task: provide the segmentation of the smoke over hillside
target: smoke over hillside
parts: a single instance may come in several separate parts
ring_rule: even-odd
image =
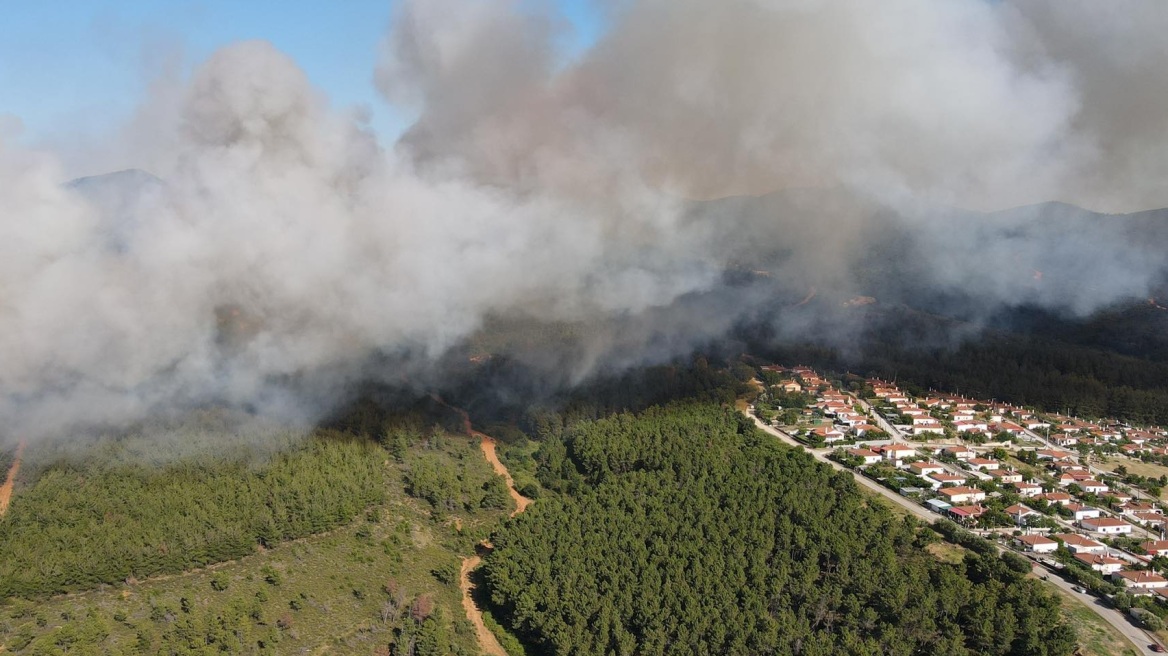
[[[556,48],[559,19],[550,8],[500,0],[402,1],[373,79],[388,101],[418,116],[398,143],[386,144],[352,111],[331,107],[292,61],[262,41],[223,48],[187,78],[161,79],[135,120],[104,147],[109,159],[152,171],[66,184],[57,153],[20,149],[0,135],[0,416],[10,434],[46,433],[80,421],[117,422],[166,408],[213,402],[308,419],[328,406],[347,382],[369,376],[417,376],[495,316],[580,324],[582,343],[562,365],[569,380],[601,365],[667,357],[719,336],[745,316],[772,321],[786,334],[822,330],[834,301],[783,313],[812,290],[821,299],[845,299],[878,286],[891,298],[934,291],[959,300],[967,316],[1024,303],[1081,315],[1125,297],[1144,296],[1162,273],[1165,240],[1157,218],[1128,222],[1042,205],[1006,214],[975,213],[1055,199],[1113,212],[1168,205],[1168,51],[1162,46],[1168,11],[1157,3],[1050,0],[980,1],[646,0],[611,5],[611,28],[591,49],[569,60]],[[375,355],[401,369],[369,371]],[[764,198],[707,199],[775,192]]]

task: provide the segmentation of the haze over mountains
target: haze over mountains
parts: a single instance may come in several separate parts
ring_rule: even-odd
[[[294,62],[264,42],[239,43],[215,54],[188,77],[161,80],[132,123],[88,155],[96,172],[130,165],[139,169],[62,185],[65,155],[0,144],[0,417],[14,434],[50,433],[76,422],[120,422],[167,408],[217,403],[299,420],[317,417],[353,382],[379,376],[425,383],[441,359],[496,319],[579,325],[577,345],[551,363],[566,383],[600,369],[669,358],[716,340],[744,321],[771,323],[777,335],[849,344],[873,307],[904,305],[962,318],[972,330],[1003,311],[1026,306],[1073,317],[1152,295],[1164,279],[1164,211],[1112,216],[1041,201],[1062,200],[1118,211],[1164,206],[1168,143],[1164,98],[1145,90],[1165,88],[1168,59],[1160,41],[1168,16],[1151,3],[1016,2],[632,2],[612,12],[610,30],[593,48],[571,60],[555,50],[555,10],[496,0],[472,4],[444,0],[401,3],[373,78],[387,99],[418,118],[392,146],[371,133],[354,110],[331,108]]]

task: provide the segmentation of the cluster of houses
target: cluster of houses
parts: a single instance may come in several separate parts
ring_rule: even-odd
[[[1039,554],[1051,554],[1063,545],[1079,563],[1124,586],[1136,594],[1155,594],[1168,601],[1168,579],[1151,570],[1135,568],[1145,566],[1156,556],[1168,556],[1168,540],[1147,540],[1140,545],[1146,555],[1138,555],[1111,547],[1091,537],[1074,533],[1057,533],[1049,535],[1029,534],[1017,536],[1013,540],[1023,550]],[[1118,527],[1118,519],[1105,523],[1106,527]]]
[[[1134,427],[1118,421],[1090,422],[1067,416],[1056,414],[1049,417],[1049,440],[1052,444],[1065,448],[1084,446],[1092,448],[1103,448],[1110,445],[1118,448],[1120,453],[1137,458],[1145,454],[1160,456],[1168,455],[1168,432],[1159,427],[1143,428]]]
[[[868,381],[883,406],[889,409],[890,419],[901,419],[905,422],[903,431],[914,436],[940,435],[946,433],[942,419],[951,423],[955,433],[964,437],[980,435],[989,440],[1004,433],[1013,436],[1022,435],[1025,430],[1035,430],[1044,428],[1044,422],[1025,409],[1007,404],[989,403],[954,395],[930,395],[922,399],[911,398],[892,384],[878,379]]]
[[[966,445],[946,445],[938,451],[893,440],[880,440],[846,449],[846,454],[864,468],[883,463],[911,474],[924,483],[925,505],[965,525],[974,525],[986,511],[987,493],[979,481],[992,481],[1017,493],[1021,501],[1003,509],[1021,533],[1013,539],[1020,550],[1046,555],[1064,545],[1078,561],[1140,594],[1157,594],[1168,600],[1168,579],[1146,568],[1154,556],[1168,556],[1168,520],[1157,504],[1137,501],[1128,493],[1101,480],[1071,452],[1060,449],[1080,444],[1121,443],[1120,451],[1129,455],[1164,452],[1166,432],[1160,429],[1138,429],[1115,422],[1093,423],[1059,415],[1043,417],[1016,406],[938,394],[916,400],[886,381],[868,380],[887,417],[902,421],[898,428],[905,436],[930,438],[930,434],[944,434],[947,424],[958,437],[981,435],[985,437],[1050,435],[1046,441],[1061,448],[1033,449],[1036,461],[1046,469],[1046,474],[1027,481],[1019,471]],[[859,438],[876,430],[856,398],[845,392],[833,389],[827,381],[808,367],[788,370],[793,379],[783,382],[787,391],[816,390],[815,407],[835,424],[813,429],[827,446]],[[1063,516],[1054,520],[1059,529],[1035,528],[1030,524],[1044,515],[1026,504],[1032,499],[1061,507]],[[1110,538],[1147,536],[1140,554],[1110,546],[1101,541]],[[1089,505],[1104,497],[1109,501],[1106,509]]]
[[[870,418],[865,412],[857,409],[856,399],[845,393],[832,388],[829,382],[811,368],[801,366],[788,369],[776,366],[769,366],[763,368],[791,376],[779,382],[777,387],[786,393],[799,392],[816,394],[816,399],[811,408],[818,410],[821,415],[832,420],[831,424],[818,426],[810,430],[825,444],[830,445],[871,436],[878,428],[870,423]]]

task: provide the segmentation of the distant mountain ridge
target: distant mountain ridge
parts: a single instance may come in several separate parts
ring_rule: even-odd
[[[117,252],[125,251],[132,243],[144,217],[149,215],[150,211],[168,203],[166,183],[160,178],[140,169],[128,169],[109,173],[78,178],[65,183],[65,187],[75,192],[97,209],[100,217],[100,229],[106,239],[106,247]]]

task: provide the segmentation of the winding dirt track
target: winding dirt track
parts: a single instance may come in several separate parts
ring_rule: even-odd
[[[480,447],[485,457],[496,473],[505,479],[510,496],[516,502],[516,509],[511,513],[512,517],[524,512],[533,501],[529,498],[522,496],[517,490],[513,479],[506,467],[500,461],[496,453],[496,443],[493,437],[473,430],[471,434],[480,438]]]
[[[0,518],[6,513],[9,506],[16,477],[19,472],[22,454],[25,446],[23,441],[19,443],[16,452],[15,457],[3,486],[0,486]],[[508,476],[509,483],[511,482]]]
[[[462,603],[468,618],[475,627],[477,638],[482,652],[488,656],[508,656],[496,637],[485,625],[481,611],[475,603],[472,595],[473,587],[469,574],[483,561],[479,555],[462,559],[460,575],[460,585],[462,592]],[[516,508],[511,514],[511,518],[525,511],[532,501],[518,493],[513,478],[497,456],[495,439],[485,434],[473,430],[465,412],[459,411],[463,416],[465,429],[471,435],[480,439],[480,447],[485,457],[496,473],[505,479],[510,495],[516,502]],[[479,545],[482,552],[488,552],[492,547],[487,541]]]
[[[462,593],[462,604],[469,619],[475,627],[476,635],[481,651],[488,656],[509,656],[496,637],[485,625],[481,611],[476,605],[472,596],[473,585],[470,580],[470,573],[481,563],[481,559],[478,555],[463,559],[460,574],[460,585]]]
[[[470,578],[470,573],[482,563],[481,555],[463,558],[460,573],[460,587],[462,594],[462,604],[468,618],[475,627],[476,635],[481,651],[488,656],[509,656],[496,637],[485,625],[481,609],[476,605],[472,594],[474,586]],[[516,509],[510,514],[513,517],[525,511],[533,501],[517,492],[513,478],[497,456],[495,439],[473,429],[468,413],[447,403],[436,393],[431,396],[437,402],[459,414],[462,420],[464,432],[470,436],[479,438],[481,451],[496,473],[505,479],[510,496],[516,502]],[[490,552],[492,545],[485,541],[479,545],[480,554]]]
[[[475,628],[481,651],[488,656],[508,656],[496,637],[485,625],[481,611],[475,603],[472,595],[473,585],[470,579],[471,572],[482,563],[482,558],[478,555],[462,559],[460,575],[460,586],[462,593],[462,604],[469,619]],[[496,473],[505,479],[510,495],[516,501],[516,509],[511,513],[512,517],[525,511],[533,500],[520,495],[509,472],[499,459],[496,452],[496,443],[494,438],[472,429],[465,412],[459,411],[463,415],[465,428],[469,434],[480,439],[480,447],[485,457]],[[485,542],[480,545],[480,551],[487,552],[492,548],[489,543]]]

